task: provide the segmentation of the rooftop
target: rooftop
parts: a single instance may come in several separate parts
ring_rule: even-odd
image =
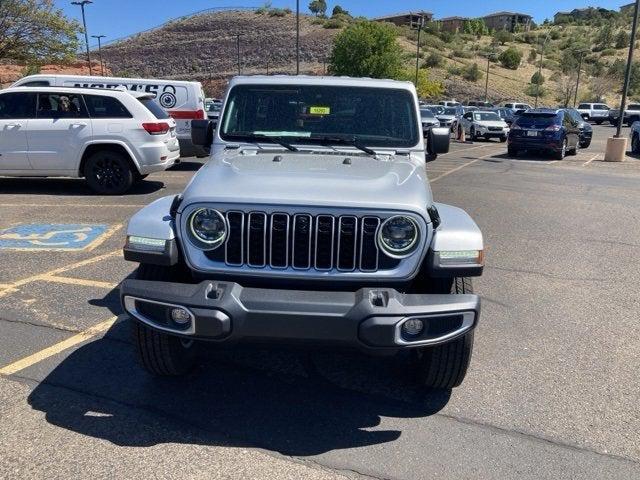
[[[527,14],[523,13],[504,11],[499,11],[501,12],[490,13],[492,14],[485,15],[481,18],[487,18],[499,16],[520,16],[532,18],[532,16]]]

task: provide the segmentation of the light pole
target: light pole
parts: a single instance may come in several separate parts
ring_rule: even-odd
[[[300,4],[299,0],[296,0],[296,75],[300,75]]]
[[[92,38],[96,38],[98,42],[98,47],[99,55],[101,70],[101,76],[104,76],[104,67],[103,60],[101,52],[101,39],[105,37],[105,35],[92,35]]]
[[[240,37],[244,35],[245,34],[236,34],[237,46],[237,61],[238,75],[241,75],[241,61],[240,42]]]
[[[89,73],[92,77],[92,68],[89,47],[88,35],[86,23],[85,10],[85,5],[93,3],[92,0],[83,0],[79,1],[72,1],[71,4],[80,6],[81,7],[84,30],[86,50],[88,64],[89,66]]]
[[[486,72],[485,93],[485,104],[488,100],[488,94],[489,76],[490,70],[489,72],[490,66],[490,62],[491,58],[495,57],[495,52],[492,52],[487,54],[487,67]]]
[[[537,108],[540,88],[540,80],[542,77],[542,69],[544,52],[544,48],[549,37],[549,33],[548,32],[546,37],[544,41],[541,46],[541,51],[539,69],[538,74],[539,72],[538,82],[536,86],[535,104],[533,108]]]
[[[624,119],[624,111],[625,111],[631,73],[633,56],[637,30],[638,17],[638,13],[640,5],[640,0],[636,0],[635,4],[631,35],[628,57],[626,68],[624,84],[623,88],[621,105],[616,134],[615,137],[620,138],[622,126]]]
[[[579,55],[579,62],[577,74],[576,89],[575,87],[573,106],[575,109],[577,102],[577,97],[579,88],[581,71],[583,59],[585,52],[580,50]]]
[[[422,14],[417,16],[417,20],[414,24],[413,15],[411,15],[412,30],[417,30],[418,34],[417,35],[417,47],[416,60],[415,83],[416,88],[418,84],[419,70],[420,46],[421,30],[424,28],[425,18]]]

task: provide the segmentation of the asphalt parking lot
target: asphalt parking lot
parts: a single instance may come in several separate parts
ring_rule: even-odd
[[[203,161],[189,159],[173,170],[153,175],[123,197],[97,197],[76,180],[0,179],[0,478],[42,477],[179,478],[480,478],[485,479],[640,478],[640,379],[638,264],[640,249],[640,159],[630,156],[621,164],[603,163],[605,139],[614,132],[611,126],[594,127],[593,146],[561,162],[530,154],[508,159],[505,145],[494,141],[458,144],[427,167],[436,200],[466,208],[483,230],[487,246],[485,275],[474,284],[483,299],[483,313],[470,372],[464,384],[449,394],[433,394],[415,389],[399,363],[355,355],[278,350],[209,351],[194,374],[179,380],[153,380],[137,365],[128,334],[129,324],[118,303],[117,286],[135,267],[120,258],[127,218],[154,199],[179,192]]]

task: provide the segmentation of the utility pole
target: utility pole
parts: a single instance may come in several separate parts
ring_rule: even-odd
[[[299,0],[296,0],[296,75],[300,75],[300,4]]]
[[[621,131],[624,120],[624,112],[626,108],[626,104],[629,87],[634,49],[636,39],[638,19],[638,15],[640,4],[640,0],[636,0],[635,4],[630,43],[626,68],[620,111],[616,133],[615,137],[618,138],[621,136]]]
[[[99,55],[101,70],[101,76],[104,76],[104,67],[103,58],[101,52],[101,39],[105,37],[105,35],[92,35],[92,38],[96,38],[98,42],[98,47]]]
[[[485,100],[483,101],[487,102],[488,100],[488,88],[489,82],[490,66],[490,62],[491,58],[495,57],[495,53],[493,52],[491,53],[487,53],[487,65],[486,72],[485,93]]]
[[[539,79],[542,78],[542,69],[544,52],[544,48],[549,37],[549,32],[541,46],[541,51],[539,69],[538,74],[539,72]],[[540,83],[538,82],[536,86],[536,90],[535,103],[534,108],[537,108],[538,104],[539,93],[540,87]]]
[[[582,50],[580,53],[579,60],[579,64],[577,74],[577,78],[575,91],[574,96],[573,106],[575,109],[577,102],[577,97],[579,88],[581,71],[584,53]]]
[[[88,64],[89,68],[89,73],[92,77],[92,68],[89,47],[88,35],[86,23],[85,10],[85,5],[93,3],[92,0],[83,0],[79,1],[72,1],[71,4],[81,6],[83,24],[84,30],[86,50]]]
[[[417,20],[414,24],[413,15],[411,15],[412,30],[417,30],[417,47],[416,60],[415,83],[416,88],[418,84],[419,70],[420,50],[420,46],[421,30],[424,28],[425,18],[422,14],[417,16]]]
[[[237,61],[238,75],[241,75],[241,60],[240,41],[240,37],[244,35],[242,34],[236,34],[237,46]]]

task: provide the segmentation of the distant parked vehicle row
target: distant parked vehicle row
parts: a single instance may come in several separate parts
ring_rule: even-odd
[[[526,111],[527,110],[532,109],[532,108],[529,104],[509,101],[504,103],[504,108],[508,108],[512,110],[514,113],[520,110]]]
[[[588,121],[592,121],[599,125],[605,121],[609,120],[610,116],[610,107],[603,103],[582,103],[578,105],[577,110],[584,119]]]
[[[580,147],[580,129],[578,123],[569,112],[561,109],[533,109],[523,112],[512,125],[508,138],[508,155],[514,157],[520,152],[526,150],[546,151],[552,154],[556,159],[561,160],[567,155],[575,155]]]
[[[491,111],[479,110],[465,113],[459,121],[460,128],[465,130],[465,134],[470,136],[471,140],[476,140],[480,138],[487,140],[492,138],[496,138],[505,143],[509,132],[509,128],[505,121],[496,113]]]
[[[36,87],[31,86],[5,89],[0,94],[0,175],[22,177],[84,177],[90,188],[101,194],[121,194],[126,192],[134,182],[154,172],[165,170],[179,161],[180,148],[176,133],[176,122],[155,102],[153,93],[84,88]]]

